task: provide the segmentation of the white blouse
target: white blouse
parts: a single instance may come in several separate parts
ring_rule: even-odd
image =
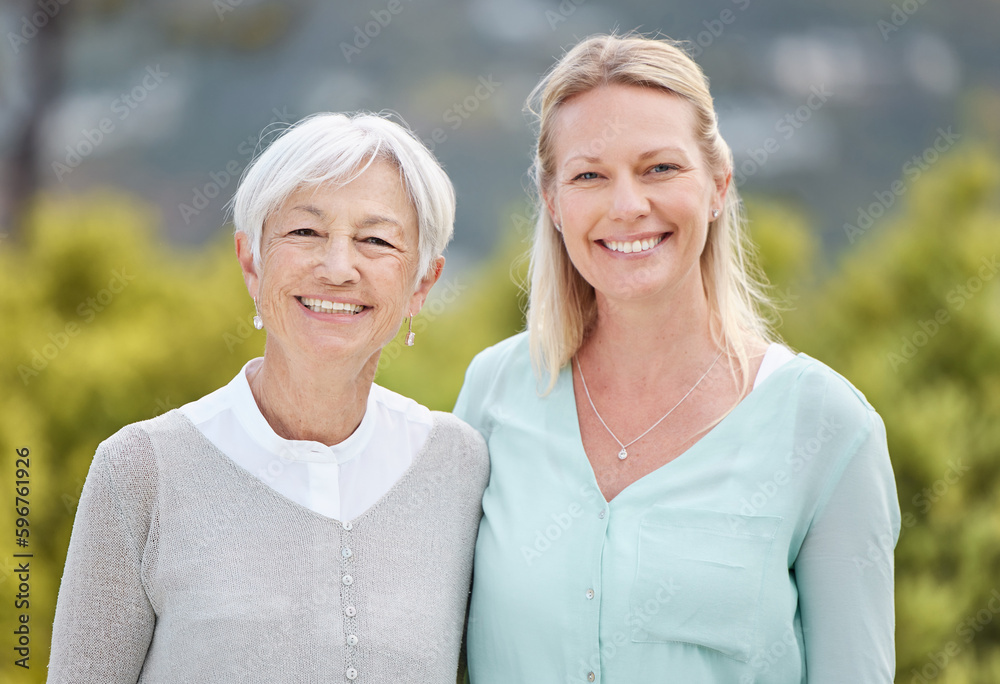
[[[341,443],[330,446],[314,441],[285,439],[276,434],[263,416],[251,392],[247,376],[263,359],[257,358],[248,362],[232,381],[225,386],[179,409],[220,451],[285,497],[324,516],[341,521],[353,520],[374,504],[400,479],[424,444],[430,432],[433,420],[430,410],[414,401],[373,383],[369,395],[366,411],[358,428]]]
[[[428,437],[432,423],[431,411],[414,401],[373,383],[364,417],[355,432],[341,443],[331,446],[313,441],[284,439],[275,433],[261,413],[251,392],[247,376],[263,359],[249,361],[229,384],[179,409],[223,453],[288,499],[325,516],[342,521],[355,519],[376,502],[395,484],[410,465]],[[771,344],[755,379],[754,387],[794,355],[783,345]]]

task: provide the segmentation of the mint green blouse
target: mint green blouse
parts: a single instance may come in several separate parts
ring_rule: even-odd
[[[687,452],[624,489],[610,503],[604,499],[582,446],[569,366],[564,368],[553,391],[542,398],[531,368],[526,333],[481,352],[471,363],[454,412],[485,435],[491,455],[491,477],[483,499],[467,638],[471,684],[543,683],[814,684],[893,682],[894,670],[893,550],[900,530],[899,507],[881,419],[854,386],[823,364],[801,353],[771,372],[734,410]]]

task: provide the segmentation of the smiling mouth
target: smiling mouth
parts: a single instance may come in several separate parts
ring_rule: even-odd
[[[598,241],[609,250],[622,253],[634,253],[647,251],[652,249],[656,246],[672,233],[665,233],[658,236],[641,240],[627,241],[601,240]]]
[[[368,308],[362,305],[358,305],[306,297],[296,297],[304,306],[312,311],[319,313],[348,313],[355,315]]]

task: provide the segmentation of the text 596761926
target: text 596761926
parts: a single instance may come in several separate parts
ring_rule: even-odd
[[[30,646],[30,629],[29,625],[30,609],[30,559],[33,554],[26,552],[14,554],[14,574],[17,578],[18,584],[14,599],[14,606],[19,612],[13,633],[14,639],[15,665],[29,670]],[[14,487],[16,516],[14,535],[16,545],[21,549],[29,548],[30,526],[29,520],[30,506],[30,450],[25,447],[16,450]]]

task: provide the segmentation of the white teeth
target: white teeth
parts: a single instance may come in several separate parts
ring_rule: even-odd
[[[326,313],[337,311],[344,311],[356,314],[363,310],[364,306],[318,299],[305,297],[301,297],[300,300],[306,307],[315,312]]]
[[[613,251],[625,253],[634,253],[648,250],[656,246],[663,240],[663,235],[649,239],[637,240],[630,242],[622,242],[610,240],[604,240],[602,241],[605,246]]]

